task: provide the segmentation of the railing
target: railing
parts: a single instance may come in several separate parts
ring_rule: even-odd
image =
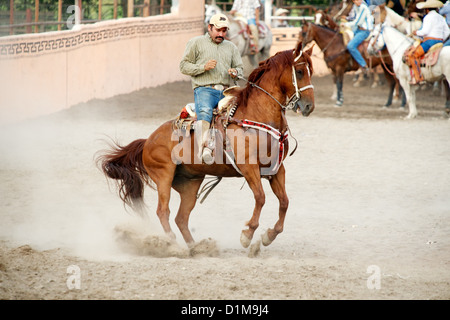
[[[40,0],[34,0],[34,5],[28,8],[16,9],[13,0],[9,0],[9,11],[3,9],[6,5],[0,7],[0,36],[28,33],[34,33],[50,31],[57,31],[70,29],[74,24],[81,23],[85,24],[89,23],[93,23],[104,20],[116,19],[124,17],[144,17],[169,13],[172,5],[172,0],[142,0],[138,1],[128,0],[97,0],[97,5],[87,4],[81,0],[73,0],[72,5],[67,6],[67,1],[60,0],[56,1],[54,5],[47,6],[40,4]]]
[[[293,21],[292,25],[297,24],[300,26],[301,21],[309,20],[313,20],[313,16],[317,9],[317,7],[312,5],[281,6],[281,7],[290,11],[290,15],[286,17],[279,17],[273,16],[274,11],[270,1],[264,1],[267,7],[261,10],[261,19],[264,19],[267,24],[271,25],[271,20],[282,19]],[[232,2],[224,2],[216,1],[216,5],[224,11],[230,11],[233,4]],[[211,1],[206,1],[206,3],[211,3]],[[299,21],[298,24],[294,22]]]

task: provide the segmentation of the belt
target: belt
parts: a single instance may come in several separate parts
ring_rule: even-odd
[[[426,37],[425,36],[424,41],[430,40],[434,40],[443,41],[443,39],[441,38],[430,37]]]
[[[205,87],[210,87],[215,89],[216,90],[222,91],[230,87],[229,86],[229,85],[216,84],[212,84],[210,85],[205,85]]]
[[[368,30],[361,27],[358,27],[359,30],[365,31]]]

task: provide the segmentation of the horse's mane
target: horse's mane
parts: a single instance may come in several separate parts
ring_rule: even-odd
[[[260,62],[258,67],[252,71],[248,78],[249,83],[246,86],[237,96],[237,104],[241,107],[246,107],[248,102],[249,97],[251,92],[254,88],[252,84],[260,85],[261,82],[264,76],[270,72],[273,72],[281,75],[283,69],[288,67],[290,68],[294,63],[294,56],[292,50],[285,50],[277,53],[270,58]],[[312,61],[310,56],[305,52],[303,52],[303,55],[307,61],[310,70],[312,76],[313,70]],[[280,78],[274,79],[272,80],[276,81]],[[275,82],[272,84],[277,85]]]
[[[312,24],[320,28],[325,30],[326,31],[336,33],[337,31],[326,26],[316,24]]]

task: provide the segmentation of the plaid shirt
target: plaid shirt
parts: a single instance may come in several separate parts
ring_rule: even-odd
[[[235,0],[233,4],[233,6],[231,10],[235,10],[243,16],[247,20],[256,18],[255,14],[255,10],[260,7],[260,5],[259,0]]]

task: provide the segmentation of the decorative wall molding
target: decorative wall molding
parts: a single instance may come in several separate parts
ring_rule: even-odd
[[[203,30],[204,26],[202,17],[187,19],[171,19],[155,21],[144,18],[140,18],[136,21],[126,22],[119,20],[82,26],[82,30],[72,31],[51,32],[44,34],[34,34],[15,36],[11,36],[0,38],[0,59],[7,59],[38,55],[45,53],[51,53],[76,49],[82,46],[91,45],[112,41],[136,38],[137,37],[147,37],[160,36],[174,32],[185,33],[194,33]]]

